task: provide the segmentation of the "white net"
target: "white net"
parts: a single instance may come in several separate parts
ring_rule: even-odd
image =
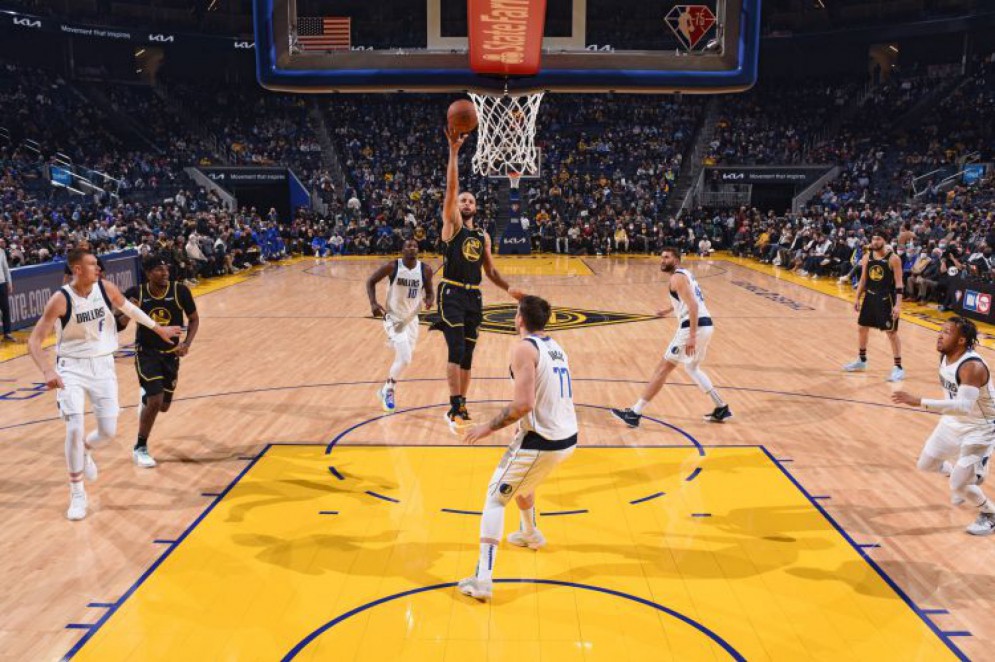
[[[514,96],[507,94],[497,96],[469,93],[476,108],[478,119],[477,148],[472,160],[473,170],[480,175],[490,177],[504,176],[515,180],[522,175],[534,176],[538,174],[539,164],[539,152],[535,144],[536,126],[539,109],[544,92]]]

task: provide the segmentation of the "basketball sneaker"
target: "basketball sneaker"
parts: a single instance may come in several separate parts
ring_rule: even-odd
[[[69,507],[67,511],[67,519],[74,521],[82,520],[87,515],[87,498],[84,491],[81,489],[78,491],[71,490],[71,495]]]
[[[891,382],[895,382],[904,380],[905,374],[904,369],[897,366],[893,366],[890,374],[886,381]]]
[[[846,372],[861,372],[867,369],[868,362],[859,359],[847,364],[842,367],[842,370]]]
[[[720,407],[717,407],[710,413],[703,417],[706,422],[721,423],[733,417],[728,405],[724,405]]]
[[[392,388],[385,385],[378,391],[378,396],[380,400],[383,411],[389,413],[393,413],[396,407],[395,402],[395,390]]]
[[[460,435],[469,424],[469,415],[463,410],[457,407],[452,407],[445,415],[445,419],[451,432],[456,435]]]
[[[95,482],[98,478],[98,468],[90,452],[86,452],[84,458],[83,474],[85,479],[90,482]]]
[[[154,458],[149,453],[147,447],[141,447],[133,449],[133,461],[136,466],[143,468],[154,468],[157,464]]]
[[[534,550],[538,550],[546,545],[546,540],[541,532],[537,529],[531,534],[527,534],[522,531],[517,531],[510,533],[507,537],[507,541],[511,544],[521,547],[526,547]]]
[[[458,589],[462,594],[473,598],[483,602],[491,599],[492,595],[492,581],[481,580],[476,577],[469,577],[458,582]]]
[[[628,408],[624,409],[616,409],[614,408],[610,410],[612,415],[626,424],[630,428],[638,428],[641,419],[641,415]]]
[[[978,536],[986,536],[995,533],[995,515],[982,512],[978,516],[974,523],[973,523],[966,528],[967,533]]]

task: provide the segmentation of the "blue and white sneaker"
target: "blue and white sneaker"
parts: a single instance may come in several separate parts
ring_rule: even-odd
[[[897,366],[893,366],[890,374],[886,381],[891,382],[895,382],[904,380],[905,374],[903,369]]]
[[[383,411],[387,413],[394,413],[396,408],[395,399],[395,389],[386,385],[378,391],[378,396],[380,400]]]
[[[868,362],[859,359],[847,364],[842,367],[842,370],[846,372],[861,372],[866,371]]]

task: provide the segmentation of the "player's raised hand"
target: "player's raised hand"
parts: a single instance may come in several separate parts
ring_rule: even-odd
[[[489,424],[484,423],[476,426],[468,430],[463,439],[464,443],[471,445],[491,435],[493,431]]]
[[[444,131],[448,141],[451,151],[458,151],[468,136],[470,134],[460,134],[452,127],[447,125]]]
[[[170,341],[175,338],[179,337],[182,331],[182,326],[156,326],[152,330],[165,341]]]

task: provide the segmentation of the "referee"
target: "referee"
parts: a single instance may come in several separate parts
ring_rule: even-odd
[[[441,318],[439,326],[445,335],[448,351],[447,378],[450,395],[450,406],[445,418],[454,435],[469,425],[471,419],[466,407],[466,398],[471,378],[472,360],[482,318],[482,295],[480,289],[483,272],[496,285],[519,301],[525,295],[521,291],[511,288],[495,267],[491,255],[491,238],[475,221],[477,207],[474,195],[465,191],[459,194],[458,154],[467,134],[459,135],[448,127],[446,134],[449,145],[449,155],[441,237],[444,247],[444,264],[438,292],[438,307]]]

